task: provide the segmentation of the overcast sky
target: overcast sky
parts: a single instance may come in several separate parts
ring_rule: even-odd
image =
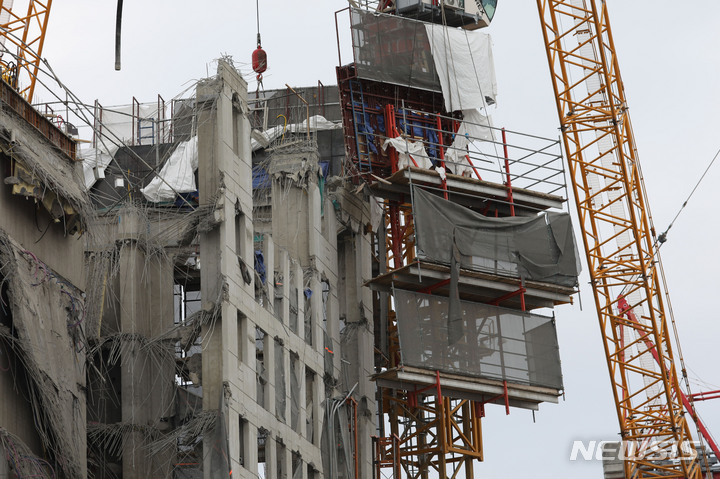
[[[720,146],[719,79],[720,2],[709,0],[682,3],[666,0],[608,0],[612,25],[656,229],[665,229]],[[129,104],[134,96],[143,102],[155,102],[158,92],[168,101],[196,80],[214,73],[213,60],[224,54],[231,55],[255,90],[249,62],[255,43],[255,0],[206,0],[202,2],[184,0],[126,1],[123,22],[122,72],[114,71],[115,1],[75,0],[54,3],[44,54],[62,80],[86,103],[98,99],[105,105]],[[490,407],[483,428],[486,461],[475,468],[482,477],[532,477],[546,479],[574,475],[602,478],[600,463],[580,464],[568,461],[572,440],[617,440],[618,426],[591,292],[585,274],[581,280],[583,310],[577,305],[558,308],[556,314],[567,397],[557,405],[543,405],[534,422],[530,412],[514,409],[507,418],[502,408]],[[719,270],[717,216],[714,205],[720,170],[720,164],[712,169],[670,233],[662,253],[684,352],[690,375],[720,387],[716,350],[720,329],[720,319],[713,299],[718,295],[713,272]],[[558,123],[535,1],[529,0],[500,0],[494,23],[487,31],[493,38],[499,92],[494,124],[542,136],[557,137]],[[265,88],[336,83],[334,67],[338,64],[334,12],[348,5],[344,0],[261,0],[260,13],[261,32],[269,63]],[[720,432],[720,403],[707,402],[698,406],[709,428]],[[342,30],[344,60],[349,62],[347,29]]]

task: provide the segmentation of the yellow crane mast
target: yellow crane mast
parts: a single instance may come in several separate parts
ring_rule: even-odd
[[[38,70],[41,58],[52,0],[30,0],[25,15],[19,14],[13,10],[13,0],[0,0],[0,32],[2,47],[0,47],[0,64],[3,80],[10,84],[23,95],[28,102],[32,102]]]
[[[654,478],[702,478],[702,472],[691,444],[692,436],[684,414],[665,307],[661,293],[663,289],[655,236],[642,177],[605,0],[537,0],[572,186],[576,203],[617,411],[625,454],[625,477],[629,479]]]

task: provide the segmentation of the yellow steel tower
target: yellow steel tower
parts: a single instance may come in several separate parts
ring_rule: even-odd
[[[25,15],[19,14],[13,11],[13,0],[0,0],[0,35],[2,46],[0,50],[0,65],[2,69],[3,79],[20,92],[28,101],[32,102],[37,74],[39,67],[52,0],[30,0]]]
[[[655,236],[650,215],[607,12],[605,0],[537,0],[569,167],[607,359],[622,437],[626,446],[625,474],[627,478],[702,478],[701,469],[690,448],[691,434],[684,415],[663,298]],[[676,447],[680,452],[680,460],[657,460],[677,456]]]

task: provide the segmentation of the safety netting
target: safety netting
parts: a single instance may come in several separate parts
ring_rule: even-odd
[[[444,93],[446,111],[481,108],[494,103],[497,93],[491,37],[485,33],[431,24],[395,15],[387,15],[360,9],[351,9],[352,39],[357,77],[377,81]]]
[[[460,313],[457,319],[451,320],[449,314],[450,299],[443,297],[395,289],[394,294],[402,363],[407,366],[460,375],[506,381],[518,384],[552,388],[559,390],[563,389],[562,377],[555,323],[553,318],[476,302],[460,301]]]
[[[494,218],[486,216],[418,188],[413,188],[413,209],[419,258],[451,265],[454,256],[460,267],[567,286],[575,286],[581,268],[570,217],[567,213],[545,212],[535,216]]]

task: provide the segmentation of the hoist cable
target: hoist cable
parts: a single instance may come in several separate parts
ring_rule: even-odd
[[[661,244],[667,242],[667,235],[669,231],[672,227],[684,209],[687,205],[689,201],[694,194],[716,160],[720,154],[720,149],[719,149],[709,164],[680,208],[675,216],[670,223],[666,230],[659,235],[657,241]]]

